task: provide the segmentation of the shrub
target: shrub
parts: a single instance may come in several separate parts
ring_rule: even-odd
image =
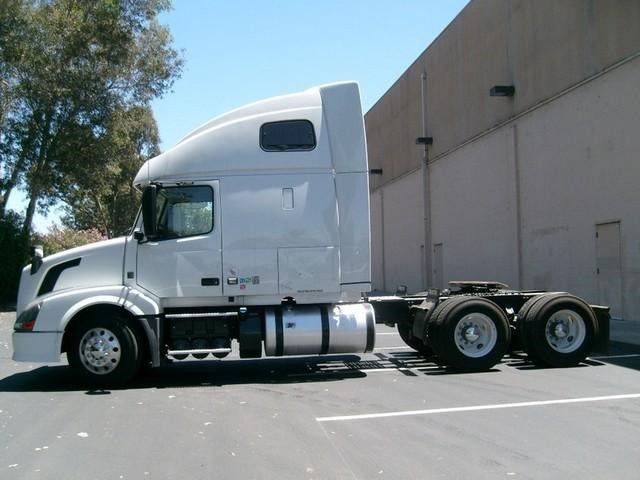
[[[58,252],[80,246],[107,239],[98,229],[80,230],[76,230],[71,228],[51,226],[46,234],[39,234],[34,239],[34,244],[38,244],[43,246],[45,256],[51,255]]]

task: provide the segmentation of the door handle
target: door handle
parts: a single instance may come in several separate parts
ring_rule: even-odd
[[[201,285],[204,286],[219,286],[220,284],[220,279],[216,277],[212,278],[202,278],[201,281]]]

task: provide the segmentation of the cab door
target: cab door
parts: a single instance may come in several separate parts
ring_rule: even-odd
[[[161,298],[172,299],[195,297],[216,297],[222,295],[222,267],[219,195],[219,181],[212,181],[205,184],[165,186],[158,189],[156,203],[157,238],[138,243],[137,260],[137,282],[139,286]]]

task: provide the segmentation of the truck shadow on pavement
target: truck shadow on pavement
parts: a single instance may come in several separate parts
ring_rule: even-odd
[[[609,365],[613,365],[640,371],[640,346],[612,341],[605,347],[594,351],[588,358],[574,368],[595,367]],[[504,364],[519,370],[552,370],[553,367],[538,365],[530,361],[524,352],[516,352],[502,360]]]
[[[65,365],[44,366],[24,372],[16,373],[0,380],[0,392],[45,392],[84,391],[89,395],[108,394],[110,390],[127,389],[210,387],[244,384],[286,384],[314,382],[328,382],[367,377],[369,372],[396,371],[406,376],[415,377],[422,375],[457,375],[471,373],[453,370],[437,364],[433,359],[425,358],[415,352],[398,351],[387,354],[375,353],[373,359],[363,359],[357,355],[336,355],[326,356],[274,358],[254,360],[231,359],[222,361],[179,361],[167,366],[156,368],[145,368],[137,377],[121,388],[105,389],[94,389],[78,380],[72,369]],[[497,368],[488,372],[500,372]]]
[[[230,359],[222,361],[178,361],[171,365],[152,369],[148,368],[121,389],[129,389],[211,387],[245,384],[288,384],[312,382],[328,382],[367,377],[370,372],[394,371],[408,377],[454,375],[473,375],[477,373],[454,370],[439,365],[435,358],[426,358],[414,351],[396,350],[383,353],[377,352],[365,359],[358,355],[341,355],[258,359],[252,360]],[[77,379],[73,371],[65,365],[42,366],[25,372],[16,373],[0,380],[0,392],[43,392],[84,391],[88,394],[108,394],[110,390],[90,389]],[[640,347],[632,345],[611,342],[607,350],[595,353],[575,368],[587,368],[615,365],[640,371]],[[504,373],[504,369],[531,370],[556,370],[550,367],[539,366],[529,361],[525,353],[514,353],[505,357],[500,364],[484,373]]]
[[[595,352],[590,356],[590,360],[603,362],[609,364],[640,371],[640,346],[632,344],[614,341],[610,341],[607,348]]]
[[[310,382],[326,382],[354,378],[362,378],[368,376],[358,366],[363,363],[358,355],[343,355],[328,357],[293,357],[273,359],[249,360],[232,359],[223,361],[180,361],[168,366],[156,368],[146,368],[122,389],[212,387],[240,384],[284,384]],[[16,373],[0,380],[0,392],[42,392],[87,391],[88,386],[77,379],[73,370],[65,365],[42,366],[25,372]],[[90,389],[87,393],[94,394],[108,391]]]

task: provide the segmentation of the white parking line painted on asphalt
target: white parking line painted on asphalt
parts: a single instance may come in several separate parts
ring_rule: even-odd
[[[423,410],[403,411],[354,415],[341,416],[321,417],[316,418],[317,422],[347,421],[418,415],[427,415],[466,412],[501,409],[531,407],[552,405],[596,402],[635,399],[640,398],[640,393],[605,396],[538,401],[472,406]]]

